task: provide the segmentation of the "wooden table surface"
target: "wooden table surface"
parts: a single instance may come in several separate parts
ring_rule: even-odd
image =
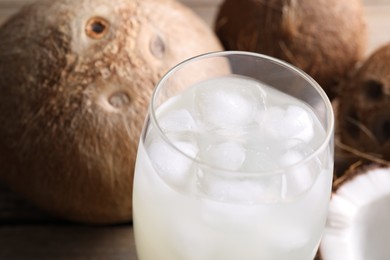
[[[96,260],[103,259],[120,259],[133,260],[137,259],[135,249],[133,231],[131,223],[124,225],[114,226],[94,227],[63,222],[59,220],[51,218],[11,192],[5,186],[0,183],[0,260],[27,259],[92,259]],[[365,0],[369,35],[367,55],[384,43],[390,42],[390,0]],[[210,25],[212,25],[215,13],[221,0],[181,0],[197,13]],[[32,1],[30,0],[16,0],[12,1],[0,0],[0,23],[17,10],[21,4]]]
[[[9,260],[18,259],[22,260],[31,259],[43,260],[66,259],[89,259],[104,260],[108,259],[117,260],[137,260],[135,249],[132,225],[128,224],[112,226],[104,226],[100,227],[80,225],[61,221],[50,217],[33,206],[29,204],[15,194],[8,190],[5,186],[0,184],[0,259]]]

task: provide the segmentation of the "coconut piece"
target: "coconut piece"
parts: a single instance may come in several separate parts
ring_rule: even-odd
[[[341,144],[352,152],[369,155],[373,160],[382,160],[382,163],[390,163],[390,62],[390,44],[379,49],[368,58],[356,72],[343,88],[339,98],[339,104],[337,116],[337,126]]]
[[[338,93],[338,85],[341,80],[346,77],[357,61],[361,59],[365,51],[367,34],[363,12],[363,5],[361,0],[270,0],[225,0],[221,6],[215,24],[215,30],[226,49],[233,49],[263,53],[289,62],[302,69],[313,77],[324,89],[331,99]]]
[[[166,0],[61,0],[55,1],[45,0],[26,7],[9,19],[0,29],[0,179],[33,203],[55,216],[74,221],[103,224],[131,221],[132,213],[132,188],[135,156],[139,138],[151,93],[159,78],[171,67],[187,58],[203,53],[222,49],[217,38],[208,26],[189,9],[176,1]]]
[[[390,255],[390,249],[387,242],[390,241],[390,220],[388,216],[390,215],[390,166],[371,165],[352,168],[340,178],[335,181],[334,190],[330,203],[327,223],[320,247],[320,252],[323,260],[355,260],[378,259],[387,259]]]

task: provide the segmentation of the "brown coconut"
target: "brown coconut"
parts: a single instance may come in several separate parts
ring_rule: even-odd
[[[219,42],[207,25],[190,10],[177,2],[169,0],[61,0],[55,1],[47,0],[38,2],[23,9],[7,21],[0,29],[0,179],[32,202],[55,216],[74,221],[103,224],[131,221],[132,212],[132,189],[135,155],[151,92],[159,79],[168,69],[185,59],[205,52],[221,50]]]
[[[215,24],[215,30],[225,48],[262,53],[287,61],[300,68],[312,76],[324,89],[330,98],[334,98],[338,91],[339,83],[362,57],[365,51],[366,39],[366,29],[361,0],[247,0],[225,0],[221,6]]]
[[[372,161],[379,161],[379,163],[390,163],[390,44],[379,49],[369,57],[346,84],[342,89],[339,99],[339,105],[337,115],[337,132],[339,136],[340,142],[339,146],[345,151],[350,153]]]

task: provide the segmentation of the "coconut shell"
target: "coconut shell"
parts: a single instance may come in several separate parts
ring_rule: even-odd
[[[363,12],[363,6],[361,0],[269,0],[225,0],[221,6],[215,24],[215,31],[226,49],[232,49],[262,53],[284,60],[300,68],[312,76],[324,89],[328,95],[332,99],[337,95],[339,82],[346,77],[354,66],[362,57],[365,51],[367,34]]]
[[[386,45],[378,50],[369,57],[346,84],[343,88],[339,100],[339,106],[337,116],[337,130],[341,144],[352,153],[359,154],[364,157],[368,156],[371,161],[379,161],[381,163],[390,163],[390,60],[390,45]]]
[[[343,251],[346,246],[345,243],[355,238],[355,236],[364,235],[367,241],[374,239],[367,234],[362,232],[361,234],[351,233],[355,235],[350,237],[352,224],[362,225],[361,219],[357,220],[356,217],[359,211],[364,209],[371,203],[380,201],[381,199],[389,196],[389,180],[390,164],[366,163],[359,163],[352,166],[344,172],[342,176],[335,179],[333,185],[333,189],[330,208],[330,214],[328,218],[327,228],[330,229],[327,235],[326,230],[317,256],[319,260],[325,259],[321,254],[331,260],[337,255],[336,259],[348,259],[343,255],[338,255],[340,248]],[[334,251],[330,252],[325,251],[332,245],[326,237],[328,235],[332,237],[338,240],[333,242]],[[361,252],[352,256],[347,248],[346,250],[350,255],[349,259],[360,256],[360,259],[366,259],[367,255]],[[376,245],[375,250],[380,250],[382,246],[387,246],[386,241],[381,245]],[[355,185],[355,190],[350,189],[353,181]],[[368,257],[367,259],[380,259],[378,258],[372,258]],[[349,208],[348,203],[353,206]],[[386,205],[382,205],[382,207],[386,208]],[[342,210],[346,212],[338,212]],[[358,195],[363,193],[363,196]],[[332,205],[332,200],[335,203]],[[369,252],[367,254],[373,254]]]
[[[55,216],[68,220],[98,224],[129,222],[132,216],[132,192],[134,165],[139,137],[152,90],[163,74],[171,67],[187,58],[203,53],[222,49],[217,38],[208,26],[189,9],[176,1],[164,0],[64,0],[52,1],[46,0],[26,7],[9,19],[0,29],[0,179],[25,198]]]

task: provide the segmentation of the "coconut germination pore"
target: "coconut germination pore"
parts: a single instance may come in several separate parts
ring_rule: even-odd
[[[332,153],[329,148],[321,145],[326,137],[324,129],[309,106],[294,98],[258,82],[242,77],[231,76],[217,78],[199,83],[160,106],[155,113],[157,123],[146,129],[139,147],[136,169],[134,191],[134,219],[137,250],[140,260],[260,260],[310,260],[314,258],[325,222],[332,178]]]

